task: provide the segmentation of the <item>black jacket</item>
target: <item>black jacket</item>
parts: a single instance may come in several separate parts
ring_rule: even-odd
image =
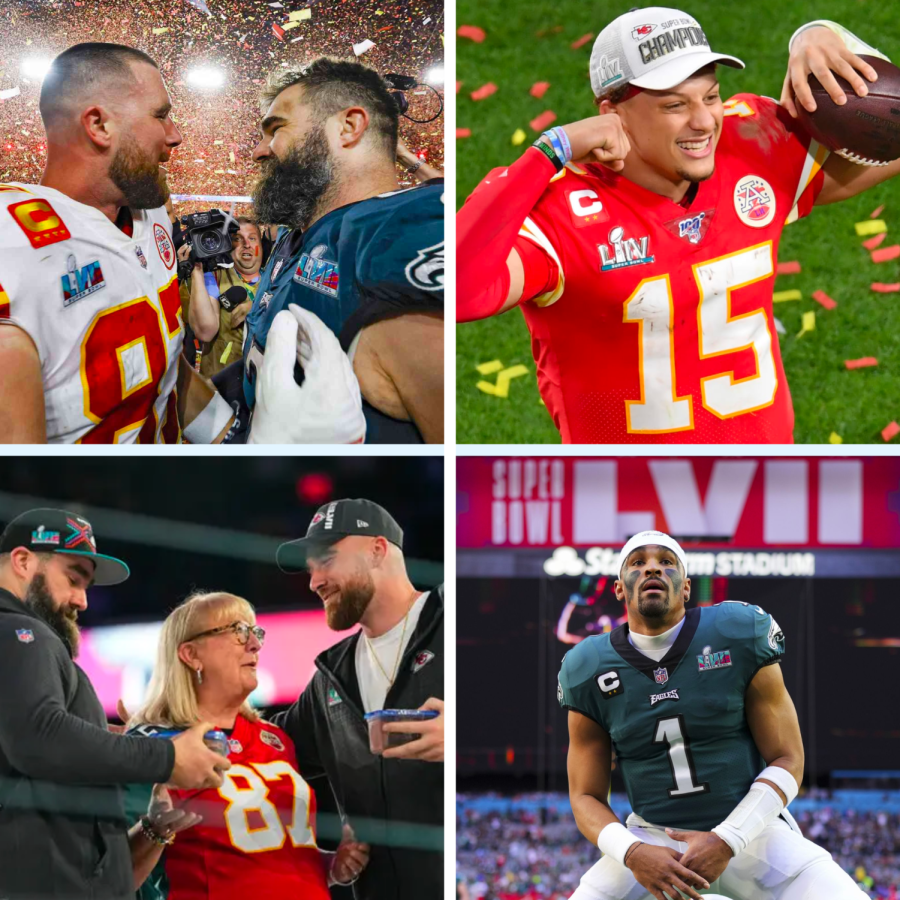
[[[385,759],[370,752],[368,733],[355,670],[356,633],[316,657],[317,671],[296,704],[274,719],[295,742],[300,773],[318,789],[315,779],[327,776],[341,815],[354,827],[357,839],[373,845],[369,865],[353,887],[355,900],[439,900],[443,895],[443,764],[412,760]],[[416,709],[430,697],[444,698],[443,585],[431,591],[402,659],[395,682],[385,699],[385,708]]]
[[[131,858],[120,786],[133,782],[166,782],[174,766],[174,747],[170,741],[127,737],[108,732],[105,713],[85,673],[73,661],[67,647],[58,634],[11,593],[0,588],[0,898],[87,900],[132,900],[134,894]]]

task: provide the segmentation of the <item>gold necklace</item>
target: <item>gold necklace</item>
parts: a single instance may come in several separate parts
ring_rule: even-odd
[[[385,678],[388,682],[388,691],[393,686],[396,676],[402,654],[403,647],[403,643],[410,613],[413,606],[420,593],[415,589],[408,606],[403,622],[403,626],[393,669],[392,675],[389,677],[366,634],[362,634],[366,643],[367,649]]]

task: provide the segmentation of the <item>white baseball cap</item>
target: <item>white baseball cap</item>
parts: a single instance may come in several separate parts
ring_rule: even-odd
[[[617,570],[621,578],[622,569],[628,556],[637,548],[650,545],[655,545],[665,547],[671,550],[679,559],[685,572],[687,571],[686,555],[677,541],[666,533],[653,530],[649,530],[635,534],[626,542],[619,555]]]
[[[604,28],[595,41],[590,58],[590,80],[595,96],[599,96],[616,87],[627,84],[654,90],[667,90],[673,88],[710,63],[719,62],[735,68],[745,68],[744,63],[736,57],[712,52],[705,34],[696,19],[679,10],[661,7],[649,7],[633,10],[620,16]]]

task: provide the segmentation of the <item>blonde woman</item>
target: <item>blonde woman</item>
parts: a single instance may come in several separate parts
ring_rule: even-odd
[[[298,772],[293,742],[281,729],[262,720],[246,701],[257,685],[257,660],[265,638],[249,602],[230,593],[194,593],[167,617],[160,637],[157,661],[146,704],[127,722],[130,732],[159,736],[208,720],[227,735],[231,766],[220,788],[194,791],[156,789],[151,816],[141,818],[145,852],[135,860],[135,884],[143,884],[139,894],[142,900],[185,900],[241,898],[263,896],[329,900],[328,884],[352,882],[367,864],[369,847],[346,839],[335,855],[318,850],[315,835],[315,795]],[[149,807],[150,787],[136,784],[128,790],[128,811],[135,821]],[[193,827],[185,828],[184,817],[168,831],[165,823],[178,809],[193,815]],[[174,829],[182,830],[175,842]]]

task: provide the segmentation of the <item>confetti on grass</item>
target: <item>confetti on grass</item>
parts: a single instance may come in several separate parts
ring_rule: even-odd
[[[476,43],[482,43],[486,37],[485,31],[479,27],[470,25],[463,25],[458,28],[457,35],[460,37],[469,39]]]
[[[829,439],[829,444],[842,444],[843,441],[841,436],[835,432],[831,432]]]
[[[529,92],[532,97],[541,98],[546,92],[550,86],[550,82],[538,82],[533,84]]]
[[[891,421],[881,432],[882,437],[885,442],[888,442],[900,432],[900,425],[895,421]]]
[[[536,131],[542,131],[556,120],[557,116],[556,113],[551,110],[547,110],[531,120],[530,127]]]
[[[881,233],[881,234],[862,242],[862,246],[871,251],[877,248],[885,239],[887,235],[886,231]]]
[[[885,208],[884,205],[879,205],[870,215],[870,219],[875,219],[879,217]]]
[[[892,245],[892,246],[871,251],[872,263],[880,263],[889,261],[900,257],[900,245]]]
[[[820,290],[818,290],[812,293],[812,298],[826,309],[830,310],[836,307],[837,303],[825,293]]]
[[[802,313],[802,325],[801,330],[796,337],[801,337],[806,333],[815,330],[816,319],[816,315],[815,311],[810,311]]]
[[[858,236],[875,235],[887,231],[887,226],[884,220],[880,219],[865,221],[855,223],[854,227]]]
[[[494,94],[498,89],[495,83],[486,83],[486,84],[472,92],[470,94],[472,101],[480,101]]]
[[[525,141],[527,136],[525,131],[519,127],[513,134],[511,138],[511,143],[515,146],[521,145]]]
[[[490,382],[480,381],[475,386],[483,392],[493,396],[504,398],[508,398],[510,380],[527,374],[528,370],[526,366],[520,364],[507,368],[503,369],[498,373],[496,383],[492,385]]]
[[[456,128],[456,139],[469,138],[471,135],[471,129],[467,128]]]
[[[786,290],[788,291],[773,292],[773,302],[775,303],[798,300],[802,299],[802,293],[798,290]]]
[[[499,371],[503,368],[503,363],[499,360],[494,360],[477,365],[476,369],[481,375],[486,376]]]
[[[776,275],[782,275],[797,274],[801,272],[801,264],[797,261],[777,262]]]
[[[900,283],[872,283],[870,286],[872,291],[880,293],[885,293],[900,292]]]
[[[593,39],[594,36],[593,33],[587,33],[575,41],[570,45],[573,50],[578,49]]]
[[[878,365],[878,360],[874,357],[865,357],[860,359],[850,360],[845,360],[845,365],[848,370],[867,367],[873,367]]]

